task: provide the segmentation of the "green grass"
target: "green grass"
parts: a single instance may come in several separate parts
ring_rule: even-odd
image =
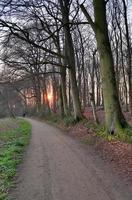
[[[121,129],[122,130],[117,132],[113,135],[108,134],[105,130],[105,126],[102,124],[95,124],[95,123],[91,121],[83,120],[83,122],[82,122],[84,125],[86,127],[96,134],[96,136],[103,138],[109,141],[113,141],[118,140],[122,142],[128,143],[132,143],[132,127],[128,126],[127,128]]]
[[[74,118],[73,116],[67,116],[63,118],[64,125],[67,126],[75,125],[77,123]]]
[[[0,132],[0,141],[2,141],[2,147],[0,150],[0,200],[6,200],[8,199],[7,194],[10,187],[13,186],[13,179],[12,179],[16,173],[16,169],[22,158],[23,150],[24,152],[24,147],[28,144],[30,136],[31,130],[31,125],[26,121],[22,119],[16,119],[15,123],[19,126],[16,126],[16,127],[6,131]]]

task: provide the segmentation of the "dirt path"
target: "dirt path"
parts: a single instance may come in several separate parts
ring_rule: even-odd
[[[13,200],[80,200],[132,200],[132,188],[124,183],[115,175],[106,163],[105,163],[92,152],[91,148],[74,140],[70,137],[65,134],[62,134],[60,130],[44,123],[39,122],[34,120],[28,119],[32,125],[32,136],[30,144],[25,156],[23,164],[21,165],[16,178],[17,186],[9,193]]]

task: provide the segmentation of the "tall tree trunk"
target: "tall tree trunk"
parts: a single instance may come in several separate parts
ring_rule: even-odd
[[[131,48],[130,40],[129,31],[128,25],[127,14],[127,8],[125,0],[122,0],[124,9],[124,16],[125,24],[126,34],[127,48],[127,52],[128,56],[127,54],[128,60],[128,71],[127,69],[128,73],[128,77],[129,91],[129,101],[131,114],[132,116],[132,63]]]
[[[62,67],[60,68],[61,76],[61,81],[62,95],[63,107],[64,111],[64,115],[67,116],[69,114],[68,105],[67,99],[66,88],[66,68]],[[64,62],[63,60],[65,67],[67,64],[66,57],[65,59],[64,57]],[[64,55],[66,55],[65,48],[65,43],[64,46]],[[60,49],[59,47],[59,52],[61,52]],[[61,59],[60,57],[60,62],[62,62]]]
[[[83,105],[83,109],[85,109],[86,105],[86,82],[85,78],[86,80],[85,75],[84,60],[84,56],[85,58],[84,53],[85,53],[84,50],[83,40],[80,29],[79,28],[78,26],[78,31],[80,39],[81,51],[81,58],[82,64],[81,68],[82,72],[82,77],[81,78],[83,79],[82,88],[82,95]]]
[[[38,76],[34,76],[32,77],[33,83],[33,85],[35,93],[36,105],[36,109],[37,113],[39,113],[41,109],[41,94],[40,81],[39,76],[37,77]]]
[[[62,110],[64,113],[60,116],[67,116],[69,114],[68,109],[67,97],[66,90],[66,67],[62,67],[60,67],[60,72],[61,76],[60,81],[61,79],[61,86],[60,93],[62,100],[61,98],[62,103],[61,101],[60,106],[62,106],[64,107],[59,109]],[[59,31],[58,33],[56,43],[57,48],[58,50],[58,54],[61,54],[61,50],[59,36]],[[64,56],[63,62],[60,56],[58,59],[58,61],[61,65],[64,64],[64,66],[68,65],[67,64],[67,61],[65,57]],[[65,56],[65,44],[63,40],[64,46],[64,50],[63,48],[64,54]]]
[[[64,109],[63,102],[62,89],[61,85],[59,85],[59,112],[61,117],[64,117]]]
[[[82,119],[81,104],[80,105],[79,94],[77,84],[76,78],[75,61],[75,57],[74,53],[73,42],[70,30],[69,21],[69,17],[70,1],[68,0],[59,0],[60,5],[62,14],[63,22],[64,26],[65,42],[66,46],[67,58],[68,64],[70,68],[69,70],[69,74],[71,86],[71,90],[73,105],[74,113],[74,117],[77,121],[81,119]]]
[[[62,96],[64,111],[64,115],[67,116],[69,112],[68,111],[67,97],[66,90],[66,68],[61,68],[61,82],[62,86],[61,84],[62,92]]]
[[[52,109],[55,114],[57,110],[57,97],[60,96],[56,94],[58,94],[58,85],[59,85],[57,80],[55,76],[55,74],[53,74],[52,77],[52,84],[53,94],[53,98]]]
[[[121,60],[121,65],[123,78],[124,84],[123,83],[124,91],[125,103],[126,111],[128,111],[128,94],[127,83],[125,71],[124,59],[123,50],[123,39],[121,26],[117,18],[116,21],[119,31],[120,41],[120,46]],[[120,99],[123,99],[123,96],[120,92]],[[119,87],[120,89],[120,85],[118,85]],[[118,72],[119,74],[119,71]]]
[[[50,114],[51,112],[51,111],[50,108],[51,110],[48,98],[48,95],[46,85],[46,81],[44,76],[42,77],[43,87],[43,103],[46,109],[46,113]]]
[[[92,20],[90,16],[82,4],[81,6],[82,10],[87,18],[93,29],[94,30],[97,42],[98,49],[100,57],[101,67],[101,74],[103,93],[104,100],[105,114],[105,120],[106,128],[107,132],[112,133],[121,129],[127,125],[127,124],[122,113],[118,97],[118,93],[116,85],[115,73],[114,69],[114,65],[111,48],[108,34],[108,30],[106,18],[106,4],[105,0],[93,0],[95,23]]]

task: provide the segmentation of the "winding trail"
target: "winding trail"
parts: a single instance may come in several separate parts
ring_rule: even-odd
[[[30,119],[26,119],[32,124],[32,135],[31,139],[30,144],[24,157],[23,164],[19,168],[16,178],[16,188],[12,188],[10,192],[10,197],[14,200],[132,200],[132,188],[124,183],[120,178],[115,175],[106,163],[97,156],[88,145],[83,144],[62,133],[59,129],[38,121]]]

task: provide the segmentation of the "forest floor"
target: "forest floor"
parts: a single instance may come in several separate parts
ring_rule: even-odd
[[[95,150],[98,155],[104,160],[108,162],[110,166],[111,167],[123,178],[129,183],[130,181],[132,184],[132,145],[131,143],[123,142],[117,139],[113,138],[105,138],[97,134],[99,128],[95,128],[93,120],[92,110],[91,108],[87,108],[84,113],[85,117],[87,118],[90,123],[85,122],[81,122],[74,125],[74,124],[68,126],[68,127],[62,122],[59,123],[59,127],[62,129],[66,130],[69,135],[80,140],[85,143],[92,146]],[[97,112],[98,117],[101,124],[104,120],[104,112],[102,109],[98,109]],[[125,112],[127,113],[124,113],[126,118],[129,125],[132,125],[132,118],[129,112]]]
[[[117,138],[111,137],[112,136],[106,138],[98,133],[100,131],[98,127],[94,126],[92,110],[91,108],[86,108],[84,112],[84,116],[88,119],[88,123],[83,121],[76,124],[70,124],[66,125],[63,121],[55,122],[55,124],[63,130],[66,130],[66,133],[71,136],[78,139],[84,143],[85,143],[92,146],[95,150],[97,154],[98,155],[104,160],[109,163],[110,167],[112,168],[129,183],[130,181],[132,184],[132,143],[123,142]],[[97,110],[97,114],[100,122],[102,124],[104,120],[104,112],[101,108]],[[125,112],[124,114],[126,119],[130,126],[132,125],[132,118],[130,113],[129,112]]]

